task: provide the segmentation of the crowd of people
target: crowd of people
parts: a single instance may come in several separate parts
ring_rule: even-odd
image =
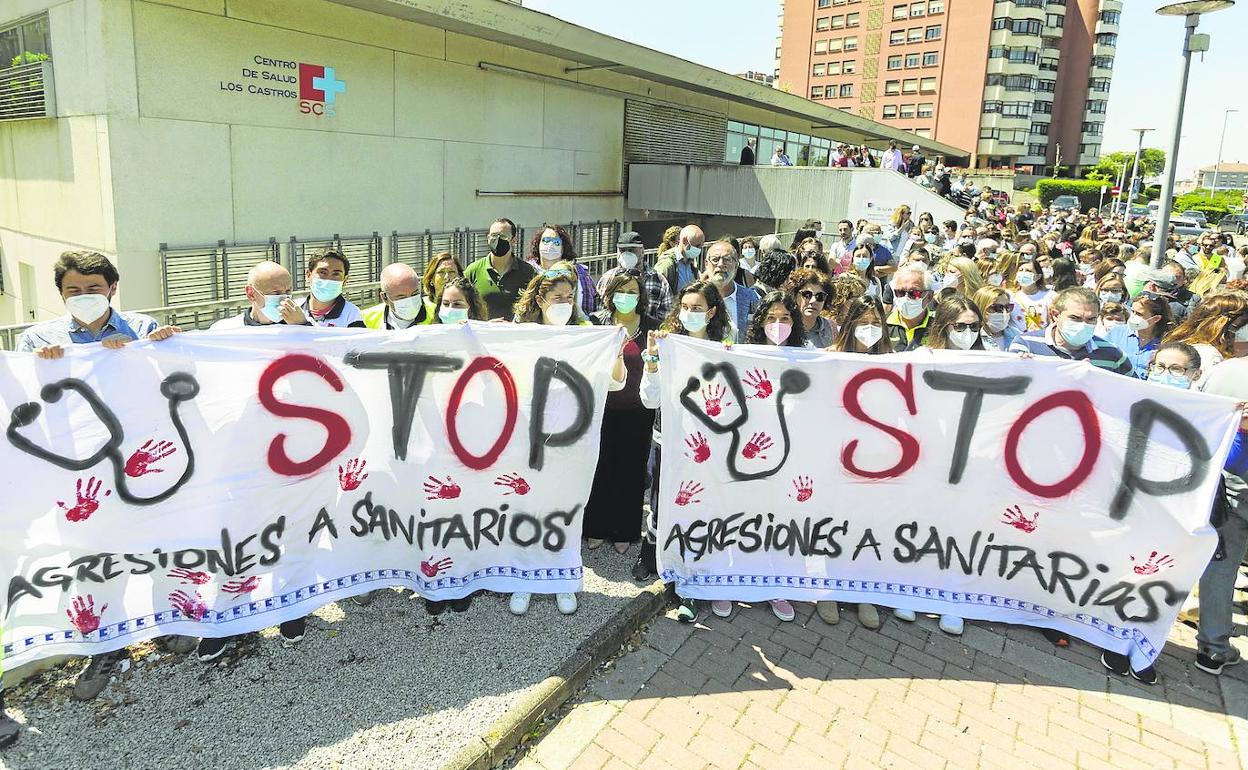
[[[1167,260],[1157,269],[1149,265],[1152,225],[1145,220],[1004,204],[986,193],[957,221],[942,221],[899,205],[887,224],[844,220],[826,234],[822,221],[810,220],[790,238],[722,236],[710,242],[697,224],[668,228],[652,264],[641,235],[627,231],[618,240],[614,266],[596,277],[579,261],[569,234],[559,225],[543,225],[525,245],[514,222],[502,217],[489,225],[489,254],[466,265],[448,251],[436,255],[420,273],[404,263],[390,264],[380,274],[380,304],[362,310],[342,295],[352,266],[338,251],[317,251],[304,266],[309,296],[296,300],[289,271],[277,262],[261,262],[248,273],[245,310],[213,325],[213,329],[311,325],[396,330],[422,325],[493,321],[561,326],[594,324],[623,327],[627,334],[613,364],[601,436],[599,462],[583,519],[586,549],[610,546],[624,556],[640,541],[631,572],[641,582],[656,576],[655,515],[660,505],[659,338],[681,334],[715,342],[815,348],[871,356],[927,348],[1057,357],[1076,360],[1165,387],[1196,388],[1248,401],[1248,246],[1237,250],[1214,233],[1193,240],[1166,234]],[[55,282],[69,313],[25,331],[18,347],[41,358],[59,358],[67,345],[97,342],[118,349],[133,339],[163,340],[180,331],[141,314],[116,310],[110,305],[120,279],[116,268],[100,253],[66,252],[55,267]],[[1248,546],[1248,453],[1244,448],[1246,423],[1241,426],[1213,514],[1226,558],[1212,562],[1201,581],[1198,668],[1215,674],[1240,660],[1229,640],[1235,574]],[[89,701],[103,689],[124,651],[94,657],[76,681],[74,697]],[[166,648],[214,660],[232,640],[165,637]],[[1125,655],[1106,651],[1101,658],[1107,669],[1149,684],[1157,680],[1153,668],[1133,672]],[[693,599],[672,596],[676,616],[687,623],[698,619],[701,608]],[[301,619],[283,623],[278,631],[287,645],[302,640],[307,623]],[[449,602],[425,602],[430,614],[469,610],[471,596]],[[858,621],[871,630],[883,623],[878,607],[857,605]],[[821,600],[816,613],[826,623],[840,622],[840,604]],[[796,616],[790,601],[777,597],[769,607],[782,622]],[[523,616],[533,597],[520,592],[510,596],[510,612]],[[961,634],[964,620],[945,614],[938,625],[948,634]],[[558,594],[555,602],[562,613],[576,612],[576,594]],[[735,610],[732,602],[714,601],[709,611],[724,618]],[[0,744],[17,739],[12,720],[0,725]],[[1066,634],[1044,630],[1054,645],[1070,645]],[[895,619],[913,622],[914,611],[893,609]]]

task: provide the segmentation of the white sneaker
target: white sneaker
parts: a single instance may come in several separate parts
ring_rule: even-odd
[[[516,592],[511,595],[509,606],[510,612],[514,615],[521,616],[527,613],[531,599],[532,594],[525,592]]]
[[[914,622],[916,619],[916,614],[913,610],[901,609],[894,609],[894,616],[900,620],[907,622]]]
[[[711,604],[712,611],[717,617],[728,618],[732,613],[732,602],[725,600],[714,600]]]
[[[957,636],[963,634],[964,622],[962,618],[950,615],[940,615],[939,626],[942,631],[948,634]]]
[[[577,595],[574,593],[557,593],[556,598],[557,606],[560,612],[565,615],[570,615],[576,612],[578,605]]]

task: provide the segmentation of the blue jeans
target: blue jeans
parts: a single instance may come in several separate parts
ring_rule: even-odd
[[[1225,555],[1223,560],[1210,562],[1200,579],[1199,610],[1198,651],[1217,659],[1225,659],[1231,650],[1230,639],[1232,631],[1232,612],[1233,596],[1237,574],[1248,547],[1248,502],[1241,501],[1232,510],[1226,521],[1220,529]]]

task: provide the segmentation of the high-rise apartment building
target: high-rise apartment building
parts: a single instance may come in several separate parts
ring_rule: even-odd
[[[777,87],[968,151],[976,167],[1026,167],[1043,174],[1056,165],[1075,168],[1095,164],[1099,155],[1123,1],[1111,0],[782,0],[781,28],[777,49]]]

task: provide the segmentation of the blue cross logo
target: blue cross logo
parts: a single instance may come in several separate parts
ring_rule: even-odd
[[[325,101],[328,105],[334,103],[336,94],[345,92],[346,88],[346,83],[336,79],[334,67],[324,67],[324,77],[313,77],[312,82],[313,87],[324,92],[325,96]]]

